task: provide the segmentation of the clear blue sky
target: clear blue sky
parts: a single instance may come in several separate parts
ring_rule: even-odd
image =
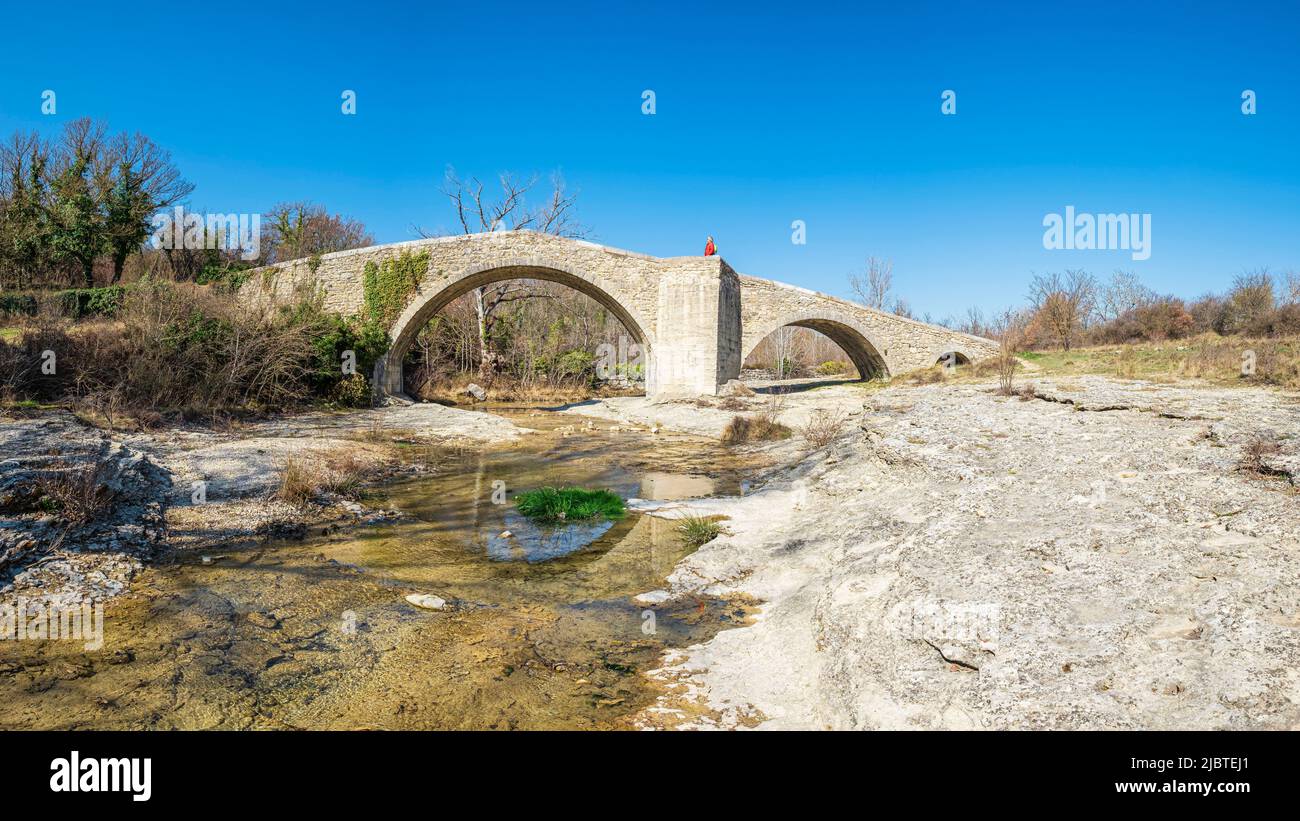
[[[215,212],[258,212],[281,200],[309,199],[366,222],[379,242],[412,239],[411,225],[451,227],[452,216],[437,189],[447,164],[466,175],[562,170],[597,241],[659,256],[699,253],[709,233],[736,270],[846,296],[846,275],[871,254],[893,259],[897,289],[918,314],[959,314],[972,304],[991,310],[1022,300],[1030,273],[1082,266],[1103,277],[1116,267],[1134,268],[1152,287],[1186,296],[1224,287],[1244,267],[1300,268],[1300,4],[1290,3],[888,3],[872,11],[804,3],[705,5],[316,2],[292,10],[287,4],[183,3],[137,6],[129,16],[109,5],[17,2],[6,8],[0,67],[0,131],[34,127],[53,134],[68,118],[105,117],[114,129],[140,130],[167,148],[196,188],[192,205]],[[1152,213],[1153,255],[1137,263],[1124,251],[1044,251],[1042,218],[1068,205],[1083,211]],[[340,114],[342,89],[358,92],[358,115]],[[58,115],[40,115],[42,90],[57,91]],[[957,91],[957,116],[940,115],[940,93]],[[1258,114],[1240,113],[1242,89],[1258,93]],[[790,223],[806,221],[808,244],[792,245]],[[644,88],[658,95],[655,116],[640,113]]]

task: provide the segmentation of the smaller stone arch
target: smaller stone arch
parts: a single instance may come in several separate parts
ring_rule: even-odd
[[[787,317],[782,321],[767,324],[754,331],[746,333],[741,359],[745,361],[763,339],[780,328],[789,326],[810,328],[826,336],[846,353],[857,369],[861,380],[889,379],[890,373],[885,357],[872,338],[867,328],[847,316],[817,312]]]
[[[962,366],[969,365],[972,361],[970,355],[965,351],[958,348],[948,347],[943,349],[933,356],[934,361],[931,366],[936,365],[947,365],[950,356],[954,359],[953,364],[957,366]]]

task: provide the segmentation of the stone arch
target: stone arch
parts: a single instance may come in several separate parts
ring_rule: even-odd
[[[945,357],[950,353],[955,354],[956,358],[956,365],[962,366],[970,364],[972,360],[969,354],[965,351],[958,347],[949,346],[941,349],[934,353],[931,358],[933,359],[931,366],[945,363],[944,362]]]
[[[819,312],[805,315],[800,315],[750,331],[746,329],[741,359],[742,364],[763,339],[780,328],[790,326],[810,328],[828,337],[848,355],[862,379],[889,378],[890,372],[884,356],[865,327],[847,316],[837,316]]]
[[[641,346],[643,362],[650,363],[653,342],[649,330],[652,326],[631,305],[631,300],[622,297],[615,285],[554,260],[530,258],[472,266],[455,275],[426,280],[389,330],[390,348],[375,365],[373,379],[375,398],[379,401],[391,396],[404,397],[403,360],[421,328],[450,302],[477,287],[511,279],[531,279],[558,283],[583,293],[610,311],[625,327],[635,343]]]

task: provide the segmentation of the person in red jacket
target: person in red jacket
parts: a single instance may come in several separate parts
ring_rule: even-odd
[[[717,253],[713,237],[708,236],[704,252],[704,256],[711,256]]]

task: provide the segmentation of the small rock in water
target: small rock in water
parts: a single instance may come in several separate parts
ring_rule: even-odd
[[[513,535],[511,531],[505,530],[499,534],[499,538],[509,538]]]
[[[443,609],[446,605],[446,601],[440,597],[429,594],[409,594],[404,598],[410,603],[421,608],[437,610]]]
[[[486,392],[482,387],[475,383],[471,383],[465,390],[465,393],[470,396],[476,401],[483,402],[487,397]]]
[[[211,556],[205,555],[200,558],[203,565],[210,565],[222,559],[227,558],[225,555],[221,555]]]

